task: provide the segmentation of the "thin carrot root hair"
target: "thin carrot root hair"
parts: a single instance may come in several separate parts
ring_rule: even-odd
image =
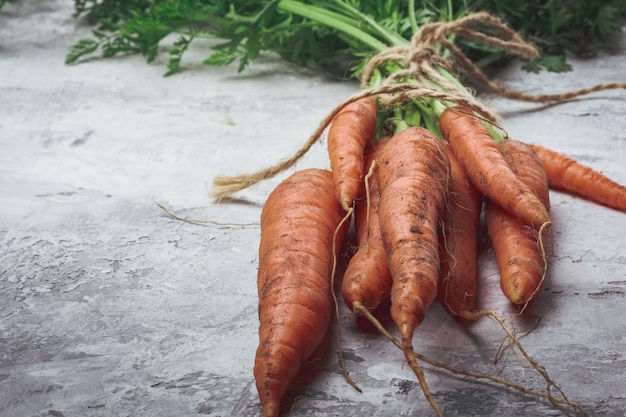
[[[547,229],[551,226],[551,222],[546,222],[539,228],[538,233],[538,239],[537,244],[541,254],[543,263],[543,272],[540,280],[538,284],[528,300],[522,305],[518,314],[521,315],[526,309],[528,305],[535,297],[542,288],[547,274],[548,260],[547,253],[545,247],[544,236]]]
[[[408,364],[416,376],[422,389],[424,395],[428,402],[439,417],[443,417],[443,414],[439,406],[431,393],[424,374],[414,354],[414,350],[411,341],[403,337],[402,343],[402,350],[407,360]]]
[[[374,171],[377,165],[377,160],[373,160],[367,173],[364,178],[364,185],[366,197],[366,205],[367,209],[366,216],[366,227],[367,231],[366,244],[365,248],[367,254],[369,247],[370,225],[370,200],[371,202],[370,193],[370,178],[374,175]]]
[[[351,219],[354,209],[350,208],[338,225],[333,235],[333,263],[331,275],[331,291],[335,314],[337,321],[337,353],[345,380],[357,391],[361,394],[362,390],[358,385],[354,379],[350,376],[343,356],[341,340],[341,327],[339,321],[340,314],[339,309],[339,303],[335,288],[335,279],[338,261],[337,256],[338,251],[336,246],[338,237],[341,230],[344,227],[345,223]]]
[[[505,330],[507,338],[511,339],[513,344],[521,351],[523,355],[548,383],[547,388],[545,392],[530,389],[501,377],[479,372],[461,369],[434,359],[414,351],[410,354],[416,359],[435,367],[442,369],[454,374],[481,380],[488,380],[515,390],[524,394],[546,399],[566,416],[581,415],[585,417],[590,416],[580,403],[570,401],[549,377],[547,373],[524,349],[513,331],[509,329],[505,322],[494,310],[484,310],[476,312],[465,312],[461,313],[465,319],[474,320],[487,316],[495,320]],[[355,302],[354,311],[366,318],[379,332],[399,349],[404,352],[404,345],[385,328],[375,316],[362,304]],[[552,392],[551,387],[555,387],[562,397],[555,397]],[[571,414],[565,407],[569,407],[575,410],[575,414]]]
[[[419,359],[432,365],[434,361],[424,356],[416,354],[411,347],[409,354],[406,356],[408,361],[412,361],[413,364],[409,363],[413,372],[416,374],[419,383],[425,397],[438,416],[443,416],[443,415],[439,406],[436,402],[429,388],[423,372],[416,359]],[[369,320],[372,325],[383,335],[404,353],[406,352],[406,349],[402,342],[389,333],[375,316],[362,304],[358,301],[354,301],[354,312],[361,315]]]
[[[553,405],[557,409],[567,416],[572,416],[563,406],[569,406],[573,408],[584,416],[588,416],[588,414],[582,405],[569,400],[565,394],[551,378],[544,367],[538,364],[538,362],[525,350],[516,334],[496,312],[492,310],[483,310],[471,313],[466,313],[463,317],[469,320],[475,320],[482,317],[488,317],[497,322],[506,334],[511,346],[516,348],[526,360],[546,382],[546,387],[545,396]],[[561,398],[555,397],[552,392],[552,387],[560,394]]]
[[[191,224],[200,225],[205,225],[209,224],[218,226],[233,227],[249,227],[258,226],[261,224],[259,222],[247,223],[228,223],[205,219],[196,219],[187,217],[183,217],[176,214],[171,210],[162,204],[157,202],[157,207],[164,211],[168,216],[175,220]]]

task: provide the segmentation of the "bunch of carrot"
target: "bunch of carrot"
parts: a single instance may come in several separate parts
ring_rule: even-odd
[[[409,125],[384,136],[376,129],[384,112],[374,96],[365,96],[343,107],[333,118],[327,135],[330,170],[310,169],[296,172],[272,191],[262,211],[258,275],[260,335],[254,370],[264,416],[279,416],[280,401],[294,377],[325,335],[332,316],[332,291],[337,257],[344,243],[348,226],[353,217],[358,249],[350,259],[341,285],[343,299],[349,309],[357,313],[373,313],[387,305],[399,332],[406,360],[426,388],[413,351],[412,338],[430,306],[437,299],[453,317],[474,319],[477,311],[477,243],[480,217],[484,215],[500,273],[501,290],[511,302],[522,308],[539,293],[546,273],[546,256],[543,240],[550,224],[549,188],[564,190],[626,213],[626,189],[598,172],[552,150],[512,139],[495,140],[484,120],[469,109],[451,104],[439,113],[439,131]]]
[[[452,71],[455,64],[475,81],[504,97],[535,102],[557,102],[606,88],[626,88],[625,83],[610,83],[563,94],[534,96],[492,83],[449,38],[459,35],[531,59],[538,52],[495,17],[478,12],[453,22],[423,25],[408,44],[377,26],[395,46],[382,48],[364,67],[361,82],[364,90],[339,105],[324,120],[302,148],[291,157],[256,173],[234,177],[216,177],[213,195],[219,197],[235,192],[291,167],[326,130],[330,171],[315,168],[294,173],[270,194],[262,212],[258,280],[260,331],[254,373],[265,417],[278,416],[280,402],[292,380],[323,338],[332,317],[333,302],[338,312],[334,287],[337,259],[344,244],[347,226],[354,220],[357,248],[350,258],[341,283],[342,298],[350,310],[375,322],[376,314],[387,308],[401,338],[394,340],[419,381],[426,398],[438,415],[442,414],[430,393],[413,348],[413,336],[435,299],[454,317],[468,321],[486,315],[487,310],[478,310],[477,249],[480,219],[484,218],[500,272],[500,285],[505,296],[522,310],[541,290],[548,266],[544,242],[551,223],[549,188],[564,190],[626,212],[626,188],[567,157],[547,149],[505,137],[496,124],[497,118],[469,92]],[[492,28],[485,33],[475,28],[476,24]]]

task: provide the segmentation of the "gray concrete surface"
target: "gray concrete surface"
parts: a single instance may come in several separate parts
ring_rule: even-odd
[[[256,275],[259,226],[196,225],[174,220],[156,205],[160,203],[182,216],[224,223],[256,223],[266,196],[284,175],[258,185],[219,205],[207,198],[207,188],[216,173],[237,174],[264,167],[296,149],[331,108],[358,88],[354,83],[342,82],[264,56],[245,73],[201,66],[201,45],[197,44],[183,63],[187,71],[166,80],[162,62],[147,66],[140,56],[90,61],[69,68],[62,63],[69,46],[90,32],[73,21],[71,0],[23,1],[0,11],[0,415],[4,417],[43,416],[256,416],[260,409],[251,371],[257,339]],[[535,329],[520,340],[570,399],[584,405],[591,416],[623,417],[626,406],[626,237],[626,214],[554,192],[550,268],[544,291],[525,317],[514,321],[520,332],[534,324],[533,313],[542,317]],[[424,416],[433,414],[399,352],[380,336],[358,331],[352,318],[342,305],[340,321],[286,398],[285,408],[291,416]],[[573,156],[626,185],[626,91],[605,92],[558,106],[544,108],[494,99],[490,103],[503,115],[503,126],[513,137],[550,146]],[[498,354],[503,334],[488,318],[463,329],[434,304],[413,342],[420,352],[460,368],[497,374],[540,391],[546,386],[509,348]],[[550,416],[559,414],[549,402],[489,383],[459,377],[425,365],[427,380],[446,416]],[[503,83],[535,93],[559,92],[602,82],[625,80],[626,42],[622,40],[590,61],[575,60],[573,73],[531,75],[512,67],[498,75]],[[481,255],[481,306],[493,308],[507,318],[513,311],[500,293],[493,255],[487,248]],[[343,380],[335,349],[338,328],[349,371],[364,391],[358,394]],[[323,143],[314,147],[296,168],[328,166]]]

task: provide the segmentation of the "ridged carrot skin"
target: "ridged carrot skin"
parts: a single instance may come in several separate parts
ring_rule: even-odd
[[[472,182],[483,194],[509,212],[521,218],[528,224],[538,228],[545,224],[550,222],[550,216],[543,205],[526,185],[518,179],[505,161],[493,138],[480,119],[471,114],[471,110],[461,107],[454,107],[445,109],[440,118],[440,126],[442,134],[452,147],[455,154]]]
[[[500,282],[503,293],[513,304],[524,305],[536,296],[541,289],[546,270],[546,263],[544,253],[537,229],[529,226],[520,219],[512,215],[490,200],[487,205],[486,218],[488,234],[491,239],[500,273]],[[548,181],[542,164],[534,150],[525,143],[511,139],[507,139],[497,145],[512,169],[524,183],[528,185],[543,204],[549,210],[549,196]]]
[[[464,312],[473,312],[476,306],[478,288],[477,271],[477,246],[478,230],[482,205],[482,195],[469,180],[449,144],[446,148],[450,162],[450,172],[449,197],[447,207],[443,215],[443,237],[440,241],[440,250],[441,272],[439,278],[437,297],[444,309],[453,316],[459,316]]]
[[[420,128],[408,128],[393,136],[386,145],[380,157],[376,175],[381,192],[379,210],[382,237],[388,256],[389,266],[393,281],[391,292],[391,315],[401,334],[406,358],[410,361],[413,333],[423,319],[427,309],[436,298],[437,284],[440,268],[438,249],[438,227],[445,205],[450,165],[443,143],[428,130]]]
[[[298,171],[280,183],[268,197],[261,214],[261,238],[259,252],[258,287],[259,295],[259,344],[256,352],[254,374],[263,410],[263,417],[279,416],[280,402],[290,383],[300,370],[303,364],[317,348],[326,334],[331,319],[331,276],[333,263],[333,235],[345,214],[335,196],[334,184],[330,172],[314,168]],[[347,227],[340,229],[335,246],[337,252],[344,242]]]
[[[329,159],[335,185],[337,198],[346,212],[351,208],[359,192],[364,174],[364,151],[374,136],[377,122],[378,108],[374,97],[368,96],[347,105],[335,116],[329,128],[327,144]]]
[[[535,150],[542,162],[548,177],[549,186],[554,189],[564,191],[574,195],[582,197],[590,201],[615,209],[626,212],[626,186],[617,183],[598,171],[554,150],[535,144],[529,145]]]
[[[380,198],[380,191],[375,174],[369,178],[369,198],[368,202],[364,185],[355,204],[355,228],[358,247],[349,262],[342,281],[342,293],[344,301],[350,310],[353,310],[355,301],[359,302],[368,310],[372,312],[389,299],[392,280],[389,270],[386,252],[382,240],[378,210]],[[367,156],[365,166],[366,172],[369,171],[372,161],[377,159],[389,138],[384,138],[376,141],[367,152]],[[369,206],[369,223],[368,220],[368,204]]]

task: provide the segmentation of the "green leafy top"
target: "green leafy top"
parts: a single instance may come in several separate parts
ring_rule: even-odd
[[[65,62],[73,63],[100,50],[104,57],[125,53],[142,53],[150,63],[156,58],[160,46],[168,35],[177,34],[178,38],[169,48],[170,57],[166,76],[181,70],[181,60],[191,42],[196,38],[207,37],[220,40],[204,62],[210,65],[228,65],[236,62],[240,72],[263,51],[271,51],[290,61],[307,65],[312,63],[332,67],[343,57],[353,58],[353,75],[358,74],[366,60],[382,48],[407,42],[420,25],[431,22],[453,20],[474,11],[484,10],[502,18],[515,30],[535,43],[543,54],[539,59],[528,62],[525,67],[528,71],[565,71],[569,69],[565,53],[587,55],[593,52],[592,42],[604,41],[619,30],[626,14],[626,3],[621,0],[517,0],[504,2],[496,0],[421,0],[402,2],[391,0],[274,0],[270,1],[234,0],[75,0],[76,15],[94,27],[92,38],[80,40],[69,51]],[[459,44],[481,68],[508,59],[502,51],[460,40]]]

